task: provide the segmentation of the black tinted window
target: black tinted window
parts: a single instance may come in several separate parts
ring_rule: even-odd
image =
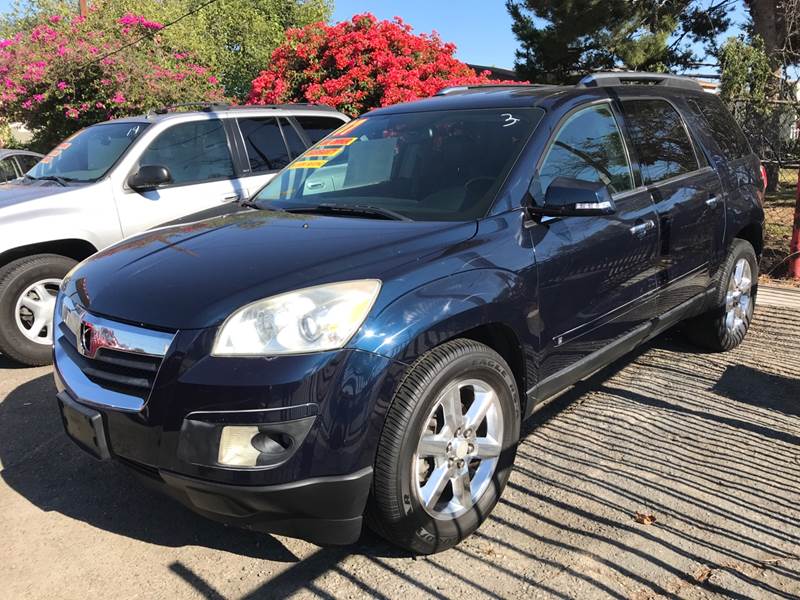
[[[703,120],[704,124],[708,127],[712,136],[719,146],[725,158],[729,160],[734,160],[748,155],[752,152],[748,142],[738,125],[721,100],[716,96],[709,94],[702,97],[688,99],[687,103],[691,111]]]
[[[304,152],[306,148],[295,129],[288,120],[284,118],[279,118],[282,130],[292,158],[295,158]]]
[[[291,161],[276,119],[272,117],[256,117],[252,118],[238,118],[239,125],[243,135],[251,169],[253,173],[281,169]]]
[[[661,100],[632,100],[623,102],[625,114],[633,144],[639,159],[645,184],[651,184],[699,169],[693,146],[688,136],[681,117],[668,102]]]
[[[488,109],[417,112],[379,115],[359,119],[348,128],[321,141],[272,180],[256,197],[258,204],[298,210],[323,204],[350,207],[364,205],[396,212],[415,220],[434,221],[441,220],[458,221],[479,218],[485,214],[543,114],[539,108],[497,109]]]
[[[561,127],[547,152],[539,171],[539,182],[544,193],[553,179],[560,176],[593,182],[601,182],[609,186],[613,192],[625,191],[633,188],[631,169],[625,153],[621,135],[615,119],[609,107],[604,105],[587,108],[572,115]]]
[[[232,178],[234,174],[232,161],[222,121],[215,119],[177,124],[162,132],[143,153],[139,161],[139,165],[155,165],[168,168],[175,184],[185,184],[223,178]]]
[[[29,155],[17,155],[16,159],[23,173],[27,172],[29,170],[35,166],[40,160],[38,157]]]
[[[343,120],[333,117],[311,116],[299,116],[294,118],[309,137],[313,145],[344,124]]]
[[[7,158],[0,161],[0,183],[4,183],[12,180],[17,178],[18,176],[14,167],[13,158]]]

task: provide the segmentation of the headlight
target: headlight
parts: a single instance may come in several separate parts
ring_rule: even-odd
[[[214,356],[260,356],[315,352],[340,348],[344,346],[363,323],[380,290],[381,282],[377,280],[360,280],[317,286],[279,295],[252,303],[234,312],[222,325],[216,337],[212,351]]]

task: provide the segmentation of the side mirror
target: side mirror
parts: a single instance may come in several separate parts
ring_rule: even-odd
[[[128,178],[128,184],[131,189],[141,192],[153,190],[173,182],[172,177],[168,169],[164,166],[152,165],[142,165],[139,169]]]
[[[544,207],[529,202],[528,213],[543,216],[588,216],[609,215],[614,213],[616,209],[609,188],[603,183],[586,181],[567,177],[558,177],[553,179],[546,191]]]

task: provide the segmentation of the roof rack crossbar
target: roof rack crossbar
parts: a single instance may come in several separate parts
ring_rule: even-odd
[[[238,105],[226,103],[219,103],[198,101],[169,105],[149,111],[149,114],[163,115],[184,108],[196,108],[201,111],[206,112],[216,112],[237,109],[284,109],[289,110],[297,108],[325,111],[334,111],[335,109],[327,105],[319,104],[304,103],[251,105]]]
[[[466,92],[467,91],[475,89],[487,89],[496,88],[500,89],[507,88],[533,88],[554,87],[544,84],[517,83],[511,84],[506,84],[499,83],[495,84],[483,84],[456,86],[448,86],[437,91],[433,96],[443,96]]]
[[[579,81],[578,87],[603,87],[635,84],[652,85],[662,85],[668,87],[677,87],[687,89],[702,90],[701,86],[696,80],[686,77],[672,74],[641,72],[601,72],[587,75]]]

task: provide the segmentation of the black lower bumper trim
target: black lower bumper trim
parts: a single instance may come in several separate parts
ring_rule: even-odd
[[[238,486],[215,483],[188,477],[162,470],[158,471],[159,478],[141,476],[148,486],[164,491],[197,513],[217,521],[249,529],[300,538],[321,545],[344,545],[356,542],[361,534],[363,516],[372,480],[372,468],[368,467],[357,472],[342,476],[324,477],[271,486]]]

